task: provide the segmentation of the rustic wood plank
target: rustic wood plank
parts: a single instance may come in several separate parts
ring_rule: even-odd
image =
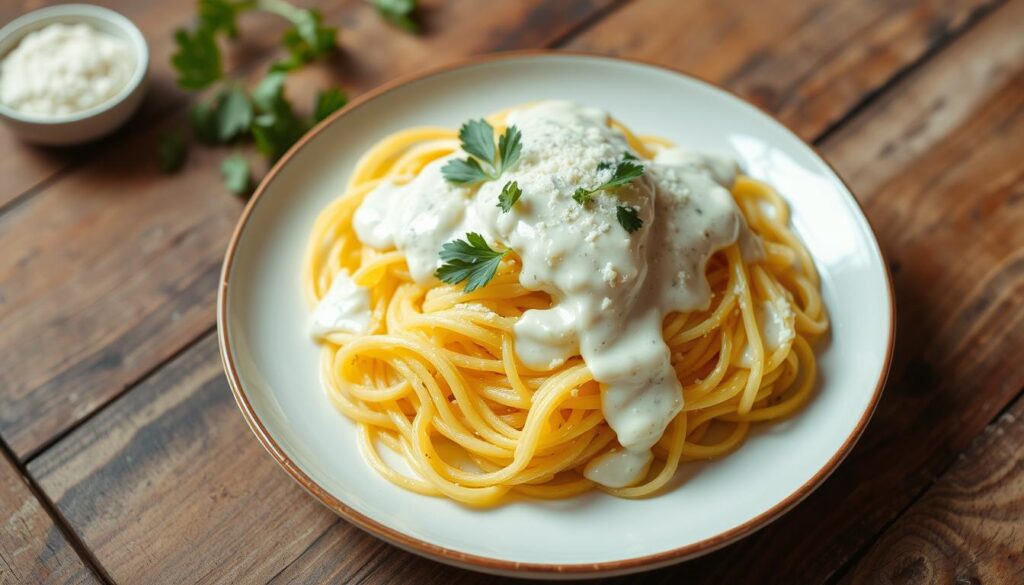
[[[1024,146],[1024,23],[1024,2],[1015,0],[996,11],[894,88],[823,145],[824,152],[844,175],[865,204],[893,270],[898,306],[897,346],[893,371],[885,394],[866,433],[848,459],[824,485],[796,509],[765,530],[729,548],[657,576],[661,578],[685,578],[696,583],[739,582],[753,575],[770,575],[777,582],[824,582],[866,545],[970,443],[1024,385],[1024,295],[1024,170],[1017,156]]]
[[[861,113],[848,128],[833,134],[823,147],[867,205],[896,273],[901,331],[893,380],[871,427],[854,454],[814,496],[767,530],[708,558],[640,577],[645,582],[746,582],[755,576],[781,582],[822,582],[876,534],[962,450],[1024,383],[1024,365],[1012,360],[1024,347],[1022,249],[1021,169],[1016,157],[1022,148],[1021,89],[1024,67],[1024,40],[1015,34],[1024,22],[1024,1],[1016,0],[992,14]],[[176,485],[180,478],[201,477],[210,485],[233,485],[247,516],[237,521],[243,531],[259,525],[263,539],[278,538],[274,522],[284,522],[283,533],[295,529],[279,511],[308,504],[310,498],[284,491],[291,481],[284,474],[259,471],[274,465],[248,436],[216,371],[219,359],[209,337],[140,387],[125,395],[30,464],[30,470],[111,573],[156,583],[180,575],[229,570],[227,559],[185,559],[157,541],[187,538],[234,547],[235,527],[222,525],[214,502],[199,498],[186,513],[176,510],[201,484]],[[425,582],[490,582],[490,578],[448,569],[383,545],[321,510],[302,521],[322,531],[292,539],[296,545],[275,558],[277,579],[291,583],[362,575],[372,582],[415,578]],[[120,550],[127,546],[165,551],[145,559],[130,557]],[[160,521],[160,534],[137,526],[140,515]],[[98,519],[96,509],[127,498],[128,503]],[[201,369],[206,380],[176,381],[185,372]],[[923,95],[940,98],[941,108],[921,108]],[[265,491],[284,494],[268,502],[259,496]],[[174,395],[174,408],[158,399]],[[164,438],[180,426],[172,441]]]
[[[899,583],[907,585],[941,583],[1024,583],[1024,534],[1021,530],[1024,512],[1024,399],[1018,399],[1013,407],[988,428],[957,461],[952,468],[875,543],[866,557],[843,579],[841,583]]]
[[[728,87],[779,116],[783,122],[806,139],[813,139],[869,94],[877,90],[908,64],[913,63],[942,41],[954,35],[976,14],[994,3],[988,0],[867,0],[811,1],[770,0],[753,3],[740,0],[699,0],[685,3],[672,0],[640,0],[623,8],[568,44],[568,48],[648,60],[689,71]]]
[[[266,582],[337,520],[333,515],[306,494],[280,470],[251,436],[235,405],[217,358],[216,340],[211,334],[145,383],[97,415],[97,424],[81,428],[71,439],[29,464],[32,475],[43,480],[42,487],[116,582],[134,583],[231,582]]]
[[[0,433],[20,458],[26,456],[107,401],[212,327],[217,273],[226,242],[242,205],[222,188],[218,164],[225,152],[196,149],[183,172],[169,179],[156,169],[155,142],[161,126],[152,126],[116,136],[94,147],[86,162],[55,180],[47,189],[0,215],[0,248],[13,252],[0,256]],[[354,0],[324,5],[332,21],[342,23],[343,58],[337,63],[343,84],[353,92],[431,61],[435,63],[509,44],[539,45],[557,37],[605,5],[610,0],[576,0],[559,4],[558,11],[539,1],[502,3],[483,10],[471,0],[431,4],[424,12],[429,35],[415,38],[386,26],[366,2]],[[298,103],[309,104],[315,88],[333,64],[299,74],[288,87]],[[180,116],[163,122],[162,128],[182,122]],[[509,23],[525,23],[530,29],[526,34]],[[391,61],[376,61],[383,52]]]
[[[5,454],[0,453],[0,584],[51,584],[94,583],[98,582],[89,569],[78,556],[28,487],[18,470]]]

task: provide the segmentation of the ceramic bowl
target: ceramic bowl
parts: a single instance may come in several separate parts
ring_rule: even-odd
[[[104,33],[116,36],[127,42],[135,58],[135,68],[127,85],[116,95],[92,108],[71,114],[49,117],[28,114],[16,110],[0,102],[0,117],[13,133],[25,141],[45,145],[70,145],[91,141],[111,132],[123,124],[140,106],[145,92],[149,55],[148,46],[141,32],[129,19],[114,11],[97,6],[82,4],[67,4],[49,7],[26,13],[0,29],[0,59],[16,47],[26,35],[54,23],[73,24],[87,24]]]

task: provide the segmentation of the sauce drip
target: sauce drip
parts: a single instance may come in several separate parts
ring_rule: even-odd
[[[589,479],[613,488],[641,482],[651,460],[650,450],[683,406],[682,389],[670,362],[670,352],[662,336],[662,322],[669,313],[707,309],[711,290],[704,275],[707,261],[714,253],[738,241],[748,260],[763,254],[759,240],[749,230],[729,190],[738,170],[732,160],[674,148],[661,150],[653,160],[641,160],[646,173],[625,187],[596,193],[585,207],[571,198],[577,187],[595,188],[611,178],[615,164],[630,150],[623,134],[611,127],[607,112],[562,101],[546,101],[509,113],[507,123],[521,130],[523,146],[520,161],[497,180],[466,188],[446,183],[440,171],[446,162],[460,153],[429,163],[416,178],[403,185],[384,183],[369,194],[354,215],[354,228],[363,244],[380,249],[397,248],[405,253],[412,277],[421,284],[436,283],[433,274],[441,263],[438,253],[443,243],[478,231],[492,244],[513,249],[523,261],[519,280],[525,288],[548,292],[554,301],[550,309],[527,311],[514,327],[516,355],[531,369],[552,370],[571,357],[580,354],[602,389],[602,409],[622,448],[593,460],[584,473]],[[523,192],[518,204],[506,214],[496,204],[503,185],[515,180]],[[617,206],[634,207],[644,226],[630,234],[616,220]]]

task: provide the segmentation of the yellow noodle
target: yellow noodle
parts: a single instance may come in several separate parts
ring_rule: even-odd
[[[684,407],[654,449],[657,461],[641,484],[616,490],[595,484],[581,475],[587,462],[618,445],[601,411],[600,387],[578,355],[553,371],[535,372],[516,359],[512,327],[526,310],[551,306],[547,295],[519,285],[520,262],[510,253],[489,285],[467,294],[460,285],[421,286],[412,281],[401,251],[379,251],[363,246],[352,229],[352,216],[366,195],[384,179],[407,182],[429,163],[458,149],[456,131],[444,128],[416,128],[389,135],[361,158],[344,194],[321,213],[312,230],[304,263],[303,285],[310,305],[320,301],[338,272],[346,269],[356,283],[369,288],[372,308],[371,331],[364,336],[332,332],[322,344],[321,375],[332,403],[359,427],[359,448],[371,466],[389,481],[417,493],[444,496],[479,507],[501,503],[511,492],[537,498],[566,498],[597,488],[627,499],[650,496],[668,484],[681,462],[724,456],[741,445],[753,423],[780,419],[800,409],[812,395],[816,368],[811,343],[829,327],[812,258],[789,227],[789,207],[769,186],[747,177],[738,177],[732,192],[751,229],[765,241],[765,259],[747,265],[735,244],[708,261],[707,275],[713,294],[709,310],[666,317],[663,329],[684,394]],[[791,339],[773,350],[763,338],[757,308],[766,302],[788,304]],[[612,123],[638,153],[648,158],[671,143],[661,138],[635,135],[616,121]],[[401,455],[410,471],[393,468],[379,452],[382,447]],[[487,117],[501,131],[507,111]]]

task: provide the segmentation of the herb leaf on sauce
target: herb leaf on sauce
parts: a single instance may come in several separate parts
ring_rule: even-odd
[[[513,125],[507,128],[505,132],[499,138],[499,151],[500,157],[498,174],[500,175],[504,170],[511,167],[518,161],[521,151],[521,134],[517,127]]]
[[[523,193],[516,181],[510,181],[504,185],[502,191],[499,195],[499,200],[497,206],[501,208],[503,212],[508,213],[519,199]]]
[[[435,276],[445,283],[456,284],[465,281],[465,292],[471,292],[487,284],[492,280],[503,257],[507,254],[507,250],[498,251],[491,248],[480,233],[471,232],[466,234],[466,240],[457,239],[444,244],[439,254],[444,264],[435,271]]]
[[[493,128],[484,119],[471,120],[462,125],[459,132],[459,138],[463,149],[469,154],[493,165],[496,155],[493,133]]]
[[[460,129],[459,134],[461,148],[471,156],[466,159],[455,159],[448,162],[442,169],[442,174],[447,181],[453,184],[467,186],[490,180],[497,180],[503,172],[518,161],[521,150],[521,134],[515,126],[511,126],[499,137],[497,151],[495,147],[493,127],[483,119],[467,121]]]
[[[641,219],[639,219],[637,210],[632,207],[619,205],[621,206],[617,206],[616,217],[619,223],[627,232],[632,233],[642,227],[643,223]]]
[[[442,168],[442,173],[448,182],[459,185],[471,185],[488,180],[490,177],[481,167],[479,162],[473,158],[466,159],[453,159]]]
[[[628,157],[616,164],[612,177],[604,183],[593,189],[577,188],[573,195],[573,199],[578,203],[582,205],[588,203],[596,192],[623,186],[642,176],[645,170],[643,166],[634,162],[635,158],[627,152]],[[598,165],[598,170],[605,170],[611,168],[611,163],[603,162]]]

